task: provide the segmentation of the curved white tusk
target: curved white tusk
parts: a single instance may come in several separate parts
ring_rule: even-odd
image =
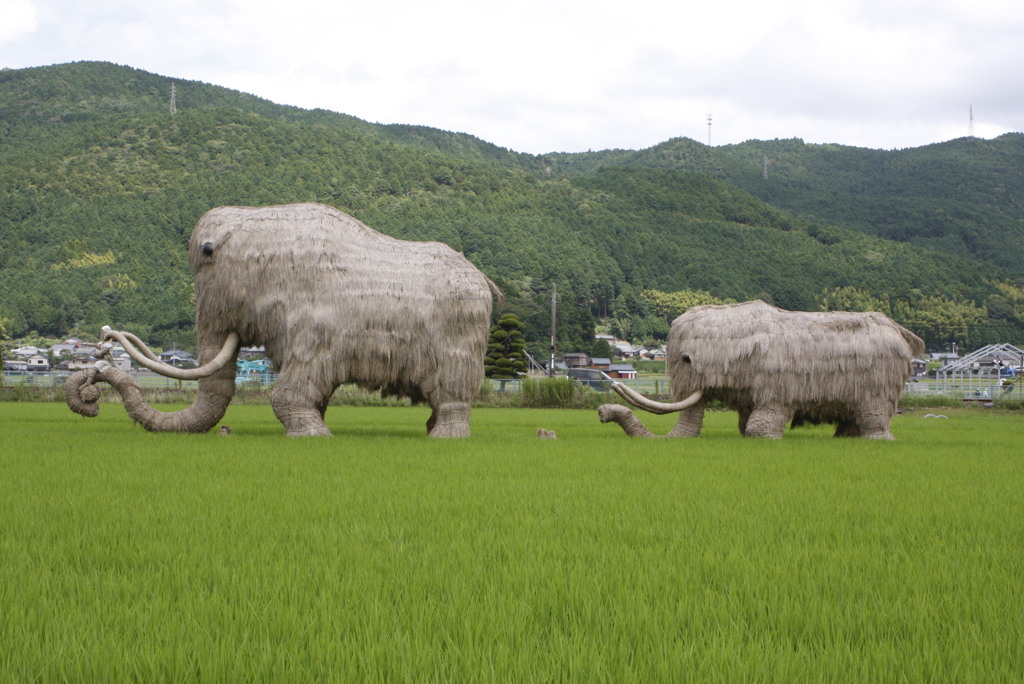
[[[152,352],[142,340],[130,332],[122,331],[114,331],[108,326],[104,326],[101,330],[103,341],[113,337],[118,340],[128,352],[128,347],[125,343],[125,338],[148,358],[156,362],[161,363],[158,356]],[[117,337],[119,335],[124,337]]]
[[[684,400],[669,404],[652,400],[644,396],[622,383],[614,382],[611,387],[627,401],[637,407],[656,414],[665,414],[680,411],[694,405],[700,401],[703,394],[701,390],[696,391]]]
[[[214,359],[200,367],[192,369],[182,369],[160,362],[139,338],[131,334],[112,330],[104,326],[103,333],[104,340],[113,337],[122,345],[131,358],[141,365],[161,375],[175,379],[184,380],[198,380],[212,375],[223,368],[225,364],[236,356],[239,337],[236,332],[229,333],[221,350]],[[138,343],[146,352],[141,351],[132,344],[132,340]]]

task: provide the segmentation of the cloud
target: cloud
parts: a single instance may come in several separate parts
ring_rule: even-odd
[[[993,134],[1024,128],[1024,79],[1019,68],[1019,36],[1024,34],[1024,4],[1016,0],[983,0],[969,5],[948,0],[796,0],[782,5],[746,0],[693,3],[646,0],[627,5],[609,0],[525,0],[505,4],[476,0],[377,0],[371,3],[321,3],[310,0],[179,0],[174,3],[142,3],[137,0],[0,0],[11,20],[0,25],[0,66],[32,66],[98,58],[182,79],[198,80],[248,92],[283,104],[330,109],[381,123],[411,123],[470,133],[501,146],[532,153],[649,146],[678,135],[707,140],[706,114],[712,113],[714,145],[759,138],[792,137],[870,147],[910,147],[967,134],[968,108],[974,105],[976,134]]]
[[[34,3],[30,0],[0,0],[0,45],[9,42],[15,41],[32,34],[38,28],[38,15]]]

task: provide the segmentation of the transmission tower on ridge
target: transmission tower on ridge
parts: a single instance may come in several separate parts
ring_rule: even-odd
[[[176,93],[175,84],[172,83],[170,95],[170,103],[169,110],[172,115],[176,114]]]
[[[974,126],[973,109],[973,105],[970,105],[969,110],[969,129],[968,136],[974,138]]]
[[[708,135],[708,146],[710,147],[712,143],[711,134],[712,118],[712,114],[708,112],[707,117]]]

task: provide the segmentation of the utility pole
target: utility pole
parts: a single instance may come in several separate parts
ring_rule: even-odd
[[[710,147],[712,143],[711,133],[712,119],[712,114],[708,112],[707,117],[708,135],[708,146]]]
[[[550,351],[548,373],[549,377],[553,377],[554,373],[556,341],[557,304],[557,285],[552,282],[551,309],[551,326]]]
[[[970,105],[969,110],[969,127],[968,136],[974,138],[974,124],[973,109],[973,105]]]

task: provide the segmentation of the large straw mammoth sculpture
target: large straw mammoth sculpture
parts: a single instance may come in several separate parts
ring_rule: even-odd
[[[612,387],[633,405],[655,413],[681,412],[676,424],[668,436],[699,436],[707,401],[719,400],[739,411],[739,431],[746,436],[780,438],[788,421],[794,424],[836,423],[835,435],[891,440],[890,421],[910,371],[910,360],[924,351],[923,340],[880,313],[828,312],[789,312],[758,301],[692,308],[673,321],[667,343],[667,358],[674,403],[657,403],[618,383]],[[653,436],[626,406],[607,404],[598,408],[601,422],[618,422],[630,436]]]
[[[194,405],[175,413],[159,412],[147,406],[130,374],[103,363],[69,377],[64,391],[71,409],[84,415],[97,415],[95,381],[107,382],[118,390],[131,417],[151,431],[207,432],[221,420],[234,393],[237,349],[244,345],[263,345],[279,374],[271,395],[272,408],[290,436],[331,434],[322,419],[331,396],[340,383],[350,383],[427,403],[433,408],[427,427],[431,437],[468,437],[470,405],[481,384],[493,295],[502,296],[493,283],[461,254],[440,243],[402,241],[381,234],[336,209],[314,203],[261,208],[223,207],[211,210],[198,221],[189,243],[189,261],[195,277],[199,369],[184,371],[160,364],[136,336],[106,330],[105,337],[119,339],[138,362],[171,377],[200,380]]]

